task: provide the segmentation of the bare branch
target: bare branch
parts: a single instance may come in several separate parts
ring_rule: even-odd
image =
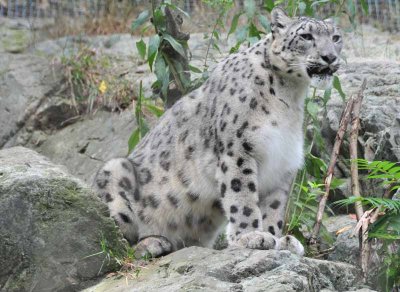
[[[311,247],[316,245],[320,230],[322,219],[326,204],[329,194],[331,182],[333,177],[334,168],[340,151],[340,147],[343,141],[343,139],[350,117],[351,112],[353,105],[353,98],[350,98],[347,102],[341,118],[338,131],[336,135],[335,141],[331,155],[330,162],[327,172],[325,183],[325,193],[321,198],[319,204],[316,220],[311,237],[309,243]]]
[[[361,196],[359,180],[358,169],[358,148],[357,150],[358,142],[358,135],[360,124],[360,118],[359,118],[361,106],[363,98],[363,93],[366,86],[366,79],[364,79],[360,90],[354,99],[352,115],[352,124],[350,136],[350,146],[351,172],[351,183],[352,195],[357,197]],[[361,256],[361,267],[363,272],[364,280],[366,279],[368,270],[368,261],[370,253],[370,246],[368,242],[368,220],[363,220],[364,211],[361,202],[356,202],[355,206],[357,218],[362,224],[361,232],[360,236]]]
[[[361,88],[359,92],[354,99],[353,107],[352,112],[352,119],[351,124],[352,124],[350,136],[350,148],[351,170],[351,183],[352,181],[351,187],[353,196],[361,197],[360,188],[358,174],[358,163],[357,165],[358,153],[357,149],[358,143],[358,133],[360,125],[360,121],[359,117],[361,105],[363,97],[363,92],[365,88],[366,84],[366,80],[364,78]],[[364,213],[361,202],[356,202],[355,206],[356,210],[357,219],[360,220]]]

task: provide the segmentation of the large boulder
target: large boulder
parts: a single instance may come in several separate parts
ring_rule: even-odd
[[[400,62],[385,60],[374,61],[370,60],[355,60],[345,65],[339,71],[339,76],[342,88],[348,98],[358,92],[363,79],[367,78],[367,86],[365,90],[360,115],[361,126],[359,131],[358,146],[358,157],[370,160],[379,160],[400,161],[400,85]],[[326,114],[322,114],[323,110],[321,110],[322,135],[325,141],[325,148],[321,150],[331,153],[345,103],[335,90],[326,107]],[[335,177],[346,178],[350,176],[349,164],[345,162],[349,157],[349,144],[347,135],[341,147],[339,161],[335,170]],[[366,180],[360,180],[362,196],[381,196],[384,191],[376,181]],[[336,191],[333,200],[341,199],[351,194],[350,181],[349,179]]]
[[[49,64],[48,58],[28,54],[24,55],[20,54],[16,55],[7,53],[0,53],[0,135],[0,148],[15,137],[25,123],[41,104],[46,99],[52,96],[60,87],[62,77],[59,70]]]
[[[105,254],[98,254],[101,250],[101,242],[107,242],[110,249],[117,250],[123,249],[123,239],[112,219],[108,217],[107,208],[97,198],[82,182],[68,174],[64,168],[53,164],[47,159],[31,150],[21,147],[0,150],[0,291],[75,291],[83,288],[112,268],[108,263]]]
[[[400,62],[385,60],[376,61],[362,60],[363,61],[352,62],[343,67],[339,72],[342,88],[348,97],[358,92],[363,79],[367,78],[367,84],[361,109],[360,118],[361,122],[360,137],[360,157],[364,157],[370,159],[382,159],[396,161],[400,161],[400,115],[399,111],[400,105]],[[327,104],[327,114],[323,126],[323,133],[330,145],[334,142],[334,138],[338,129],[341,115],[344,105],[344,101],[335,93]]]
[[[227,249],[220,251],[197,247],[191,247],[180,250],[161,259],[141,269],[138,278],[128,280],[124,278],[107,278],[97,285],[85,290],[85,292],[160,291],[166,292],[185,291],[276,291],[282,292],[289,291],[338,291],[353,290],[359,283],[359,269],[347,264],[299,257],[287,251],[239,249]]]

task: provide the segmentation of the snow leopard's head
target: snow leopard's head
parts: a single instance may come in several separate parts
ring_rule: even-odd
[[[325,88],[331,86],[332,76],[339,68],[340,54],[342,47],[342,36],[340,31],[331,19],[324,20],[324,21],[306,17],[292,18],[288,17],[282,9],[278,8],[273,8],[271,15],[272,42],[271,49],[271,63],[289,77],[305,79],[311,82],[312,85],[320,88]]]

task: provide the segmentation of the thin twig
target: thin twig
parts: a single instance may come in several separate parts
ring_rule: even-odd
[[[357,161],[358,157],[358,135],[360,124],[360,118],[359,118],[361,106],[363,98],[363,92],[366,86],[366,79],[364,79],[360,90],[354,99],[352,114],[352,123],[350,138],[350,142],[349,149],[350,147],[351,170],[351,183],[352,195],[357,197],[361,197],[358,170],[358,165]],[[361,248],[361,265],[363,273],[364,279],[365,280],[367,275],[368,269],[368,260],[370,252],[370,246],[368,243],[368,220],[363,220],[362,223],[361,233],[360,236],[361,240],[360,244]],[[356,202],[355,205],[357,219],[360,220],[363,218],[364,212],[361,202]]]
[[[209,42],[208,43],[208,44],[205,57],[203,66],[205,67],[203,68],[207,68],[207,60],[209,53],[212,41],[213,41],[214,33],[215,32],[220,19],[222,15],[220,14],[217,19],[217,20],[214,25]]]
[[[310,247],[315,247],[320,230],[322,219],[329,194],[331,182],[333,177],[334,167],[336,163],[339,154],[341,143],[342,145],[344,135],[349,121],[351,112],[353,105],[353,100],[351,97],[347,102],[341,118],[338,131],[336,135],[335,141],[331,155],[330,162],[327,172],[325,183],[325,193],[321,198],[319,204],[316,220],[310,240]]]

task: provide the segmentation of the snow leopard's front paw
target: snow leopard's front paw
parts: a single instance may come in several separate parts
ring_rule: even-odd
[[[304,248],[300,241],[298,240],[294,237],[290,235],[287,235],[280,238],[279,237],[277,249],[282,250],[288,250],[293,253],[298,254],[296,255],[303,256],[304,254]]]
[[[246,248],[255,249],[260,249],[265,250],[272,249],[276,249],[277,244],[277,240],[271,233],[258,231],[252,231],[239,236],[237,240],[232,243],[232,245]]]
[[[158,257],[169,254],[173,251],[173,247],[171,243],[166,237],[162,236],[152,235],[154,236],[149,236],[140,240],[138,244],[135,247],[135,255],[139,257],[143,257],[147,255],[151,255],[151,257]]]

